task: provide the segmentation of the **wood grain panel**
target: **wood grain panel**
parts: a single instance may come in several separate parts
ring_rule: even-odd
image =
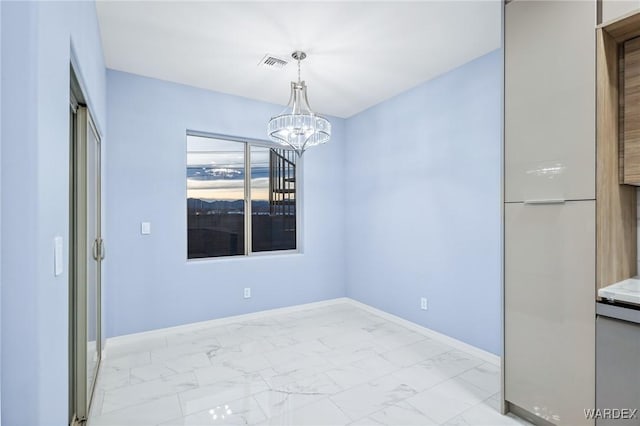
[[[619,172],[618,174],[620,183],[624,183],[624,96],[622,95],[624,92],[624,60],[623,45],[618,45],[618,68],[617,72],[618,80],[618,136],[618,168]]]
[[[624,42],[623,54],[624,72],[623,90],[622,97],[624,108],[621,112],[623,116],[623,132],[624,160],[623,167],[624,183],[637,185],[640,184],[640,37]]]
[[[600,27],[597,31],[597,120],[596,223],[596,287],[601,288],[637,274],[637,246],[636,187],[620,184],[618,170],[619,155],[618,150],[619,121],[618,108],[619,99],[618,82],[618,44],[615,39]]]
[[[640,13],[636,12],[629,15],[626,15],[612,22],[604,24],[603,28],[616,43],[621,43],[632,38],[640,36]]]

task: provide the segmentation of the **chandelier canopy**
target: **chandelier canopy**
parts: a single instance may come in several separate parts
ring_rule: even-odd
[[[301,156],[307,148],[328,142],[331,134],[331,124],[327,119],[314,113],[309,106],[307,95],[307,86],[300,78],[300,62],[307,57],[304,52],[298,51],[292,53],[292,57],[298,61],[298,82],[291,82],[291,95],[287,106],[281,114],[271,118],[267,126],[269,138],[273,141],[294,150]]]

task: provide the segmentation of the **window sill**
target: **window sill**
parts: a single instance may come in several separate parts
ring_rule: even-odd
[[[195,263],[216,262],[223,262],[246,261],[252,259],[258,259],[283,258],[290,257],[298,257],[304,255],[301,250],[295,249],[297,250],[288,250],[265,252],[259,252],[248,255],[223,256],[215,257],[199,258],[187,259],[187,264]]]

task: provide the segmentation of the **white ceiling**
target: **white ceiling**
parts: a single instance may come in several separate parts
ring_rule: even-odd
[[[284,105],[289,99],[289,82],[296,79],[296,68],[294,60],[280,70],[265,69],[257,65],[266,52],[289,60],[292,50],[307,51],[308,57],[302,64],[302,79],[307,81],[310,103],[315,112],[342,117],[349,117],[367,108],[499,47],[501,32],[500,1],[448,1],[413,2],[283,2],[99,1],[97,6],[106,63],[109,68]]]

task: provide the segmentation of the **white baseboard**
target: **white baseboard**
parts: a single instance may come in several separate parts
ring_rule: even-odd
[[[267,310],[210,320],[171,327],[107,338],[106,340],[104,357],[108,356],[109,349],[146,339],[162,337],[166,335],[178,332],[186,332],[238,322],[258,319],[274,315],[290,313],[343,303],[347,303],[417,332],[438,341],[468,353],[494,365],[500,366],[500,357],[494,354],[433,330],[347,297],[343,297],[322,301]]]
[[[346,298],[346,302],[351,304],[383,318],[403,326],[438,341],[470,354],[484,361],[499,367],[501,358],[499,356],[474,346],[433,330],[397,316],[350,298]]]
[[[209,320],[153,330],[123,335],[107,338],[105,345],[108,353],[108,348],[124,344],[128,344],[134,342],[144,339],[163,336],[171,333],[192,331],[243,321],[259,319],[273,315],[291,313],[321,307],[348,302],[347,297],[338,298],[298,305],[272,309]]]

